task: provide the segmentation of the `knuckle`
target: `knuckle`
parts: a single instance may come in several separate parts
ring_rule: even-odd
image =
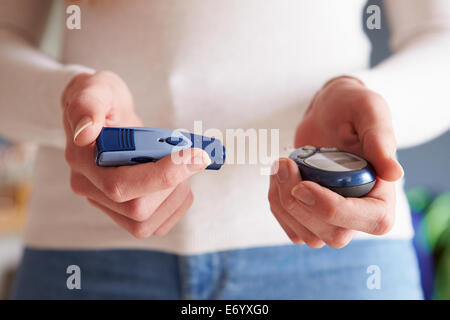
[[[269,203],[275,203],[276,201],[276,196],[275,192],[274,192],[271,190],[269,190],[267,198],[268,198]]]
[[[162,170],[160,177],[161,182],[161,186],[165,189],[176,186],[177,178],[178,175],[176,171],[171,169],[164,169],[166,170]]]
[[[271,202],[270,204],[270,212],[275,215],[277,213],[276,209],[277,210],[273,204]]]
[[[114,202],[119,203],[125,202],[126,200],[123,193],[123,187],[122,187],[120,182],[117,180],[111,179],[113,180],[106,180],[103,187],[105,193],[107,197],[114,201]]]
[[[71,189],[75,194],[80,195],[85,195],[83,191],[83,188],[81,187],[79,178],[75,177],[76,176],[71,176],[70,181],[70,185]]]
[[[187,198],[188,198],[187,208],[190,208],[192,205],[194,201],[194,196],[191,190],[189,188],[189,193]]]
[[[82,108],[88,103],[89,99],[87,94],[85,93],[81,93],[76,96],[73,99],[66,107],[64,111],[64,114],[67,120],[72,121],[76,113],[76,110]]]
[[[362,109],[364,109],[364,112],[371,113],[383,111],[384,112],[390,112],[387,104],[384,98],[379,94],[373,91],[365,91],[365,94],[360,96],[357,102]]]
[[[105,103],[103,96],[99,96],[99,89],[102,87],[96,86],[91,86],[88,88],[86,88],[78,92],[77,94],[64,109],[64,116],[73,126],[73,121],[75,121],[81,110],[85,110],[84,111],[97,109],[98,105]]]
[[[151,214],[151,212],[149,212],[147,204],[145,200],[141,198],[137,198],[139,199],[134,199],[127,202],[127,214],[129,218],[135,221],[141,222],[147,220]]]
[[[318,249],[323,247],[325,244],[324,242],[317,238],[307,241],[305,239],[305,243],[310,247],[314,249]]]
[[[277,214],[277,210],[276,206],[272,203],[270,203],[270,211],[273,212],[271,213],[275,215]]]
[[[394,224],[394,219],[393,214],[391,214],[389,210],[385,209],[381,211],[381,213],[378,218],[373,231],[373,234],[378,235],[383,235],[389,232],[392,228]]]
[[[289,239],[295,244],[300,245],[305,244],[305,243],[302,238],[301,239],[298,235],[294,234],[288,234]]]
[[[70,119],[72,118],[73,110],[76,109],[77,105],[79,105],[79,101],[76,99],[73,100],[69,102],[66,102],[65,106],[64,104],[63,118],[69,122],[70,124]]]
[[[140,239],[145,239],[151,236],[152,234],[148,228],[141,222],[136,222],[131,225],[131,230],[130,232],[135,238]]]
[[[325,222],[333,222],[335,219],[338,213],[338,209],[339,205],[337,202],[334,202],[330,204],[331,205],[322,212],[322,217]]]
[[[317,238],[311,235],[303,235],[303,239],[305,243],[309,246],[311,246],[309,245],[317,240]]]
[[[84,89],[73,99],[69,106],[69,110],[72,109],[76,109],[91,104],[93,98],[93,94],[91,92],[92,89]]]
[[[363,107],[372,107],[382,100],[383,98],[377,93],[369,90],[365,90],[364,93],[359,96],[357,100],[358,104]]]
[[[65,160],[68,165],[72,168],[75,167],[75,157],[74,153],[70,147],[66,147],[64,154]]]
[[[326,244],[333,248],[338,249],[345,247],[351,240],[352,236],[351,238],[352,233],[350,231],[340,228],[335,228],[335,230],[331,232],[331,236],[329,240],[325,242],[328,243]]]
[[[310,247],[313,248],[319,248],[323,246],[323,240],[322,242],[319,238],[312,234],[307,234],[303,235],[303,237],[304,242]]]
[[[285,196],[287,197],[282,197],[281,201],[283,208],[284,208],[289,211],[292,211],[295,207],[296,209],[297,204],[296,200],[293,197],[289,196]]]

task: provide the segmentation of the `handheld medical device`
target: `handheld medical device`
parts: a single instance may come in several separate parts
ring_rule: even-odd
[[[362,197],[371,191],[375,184],[376,180],[376,174],[371,164],[366,160],[352,153],[341,151],[335,148],[318,148],[311,146],[305,146],[295,150],[290,154],[289,158],[296,162],[303,180],[309,180],[317,183],[345,197]]]
[[[200,148],[206,151],[211,159],[211,164],[205,169],[219,170],[225,161],[225,149],[220,140],[213,138],[176,130],[140,127],[104,127],[100,133],[96,141],[95,159],[97,166],[118,166],[131,165],[150,162],[154,162],[166,156],[183,149],[194,148]]]

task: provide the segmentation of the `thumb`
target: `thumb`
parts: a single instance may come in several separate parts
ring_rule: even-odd
[[[103,123],[94,122],[92,118],[88,116],[84,116],[78,123],[75,127],[73,135],[73,141],[75,145],[80,146],[85,146],[90,144],[94,142],[98,136],[103,126]]]
[[[404,173],[402,167],[396,159],[396,144],[393,130],[386,128],[380,128],[378,129],[374,128],[365,132],[362,138],[363,153],[369,162],[373,165],[378,176],[387,181],[395,181],[403,177]]]
[[[108,110],[107,104],[97,96],[85,95],[81,98],[77,98],[66,108],[65,112],[70,128],[68,135],[72,135],[72,138],[75,145],[80,146],[85,146],[94,142],[98,136],[102,128],[105,124]]]

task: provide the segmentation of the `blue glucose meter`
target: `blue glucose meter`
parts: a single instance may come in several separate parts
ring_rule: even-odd
[[[166,156],[183,149],[194,148],[200,148],[206,151],[211,159],[211,164],[205,169],[219,170],[225,161],[225,149],[220,140],[218,139],[176,130],[140,127],[104,127],[96,140],[95,159],[97,166],[118,166],[131,165],[150,162],[154,162]]]
[[[318,148],[311,146],[305,146],[293,151],[289,156],[298,166],[301,176],[303,180],[309,180],[317,183],[345,197],[362,197],[371,191],[375,184],[376,180],[376,174],[371,164],[366,160],[352,153],[341,151],[335,148]]]

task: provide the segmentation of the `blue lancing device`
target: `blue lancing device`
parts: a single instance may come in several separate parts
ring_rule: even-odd
[[[305,146],[293,151],[289,156],[298,166],[301,176],[303,180],[309,180],[317,183],[345,197],[362,197],[371,191],[376,182],[376,174],[371,164],[366,160],[352,153],[341,151],[335,148],[318,148],[311,146]]]
[[[211,159],[211,164],[205,169],[219,170],[225,161],[225,149],[220,140],[218,139],[176,130],[142,127],[103,127],[96,141],[95,158],[97,166],[124,166],[150,162],[154,162],[166,156],[183,149],[194,148],[200,148],[206,151]]]

